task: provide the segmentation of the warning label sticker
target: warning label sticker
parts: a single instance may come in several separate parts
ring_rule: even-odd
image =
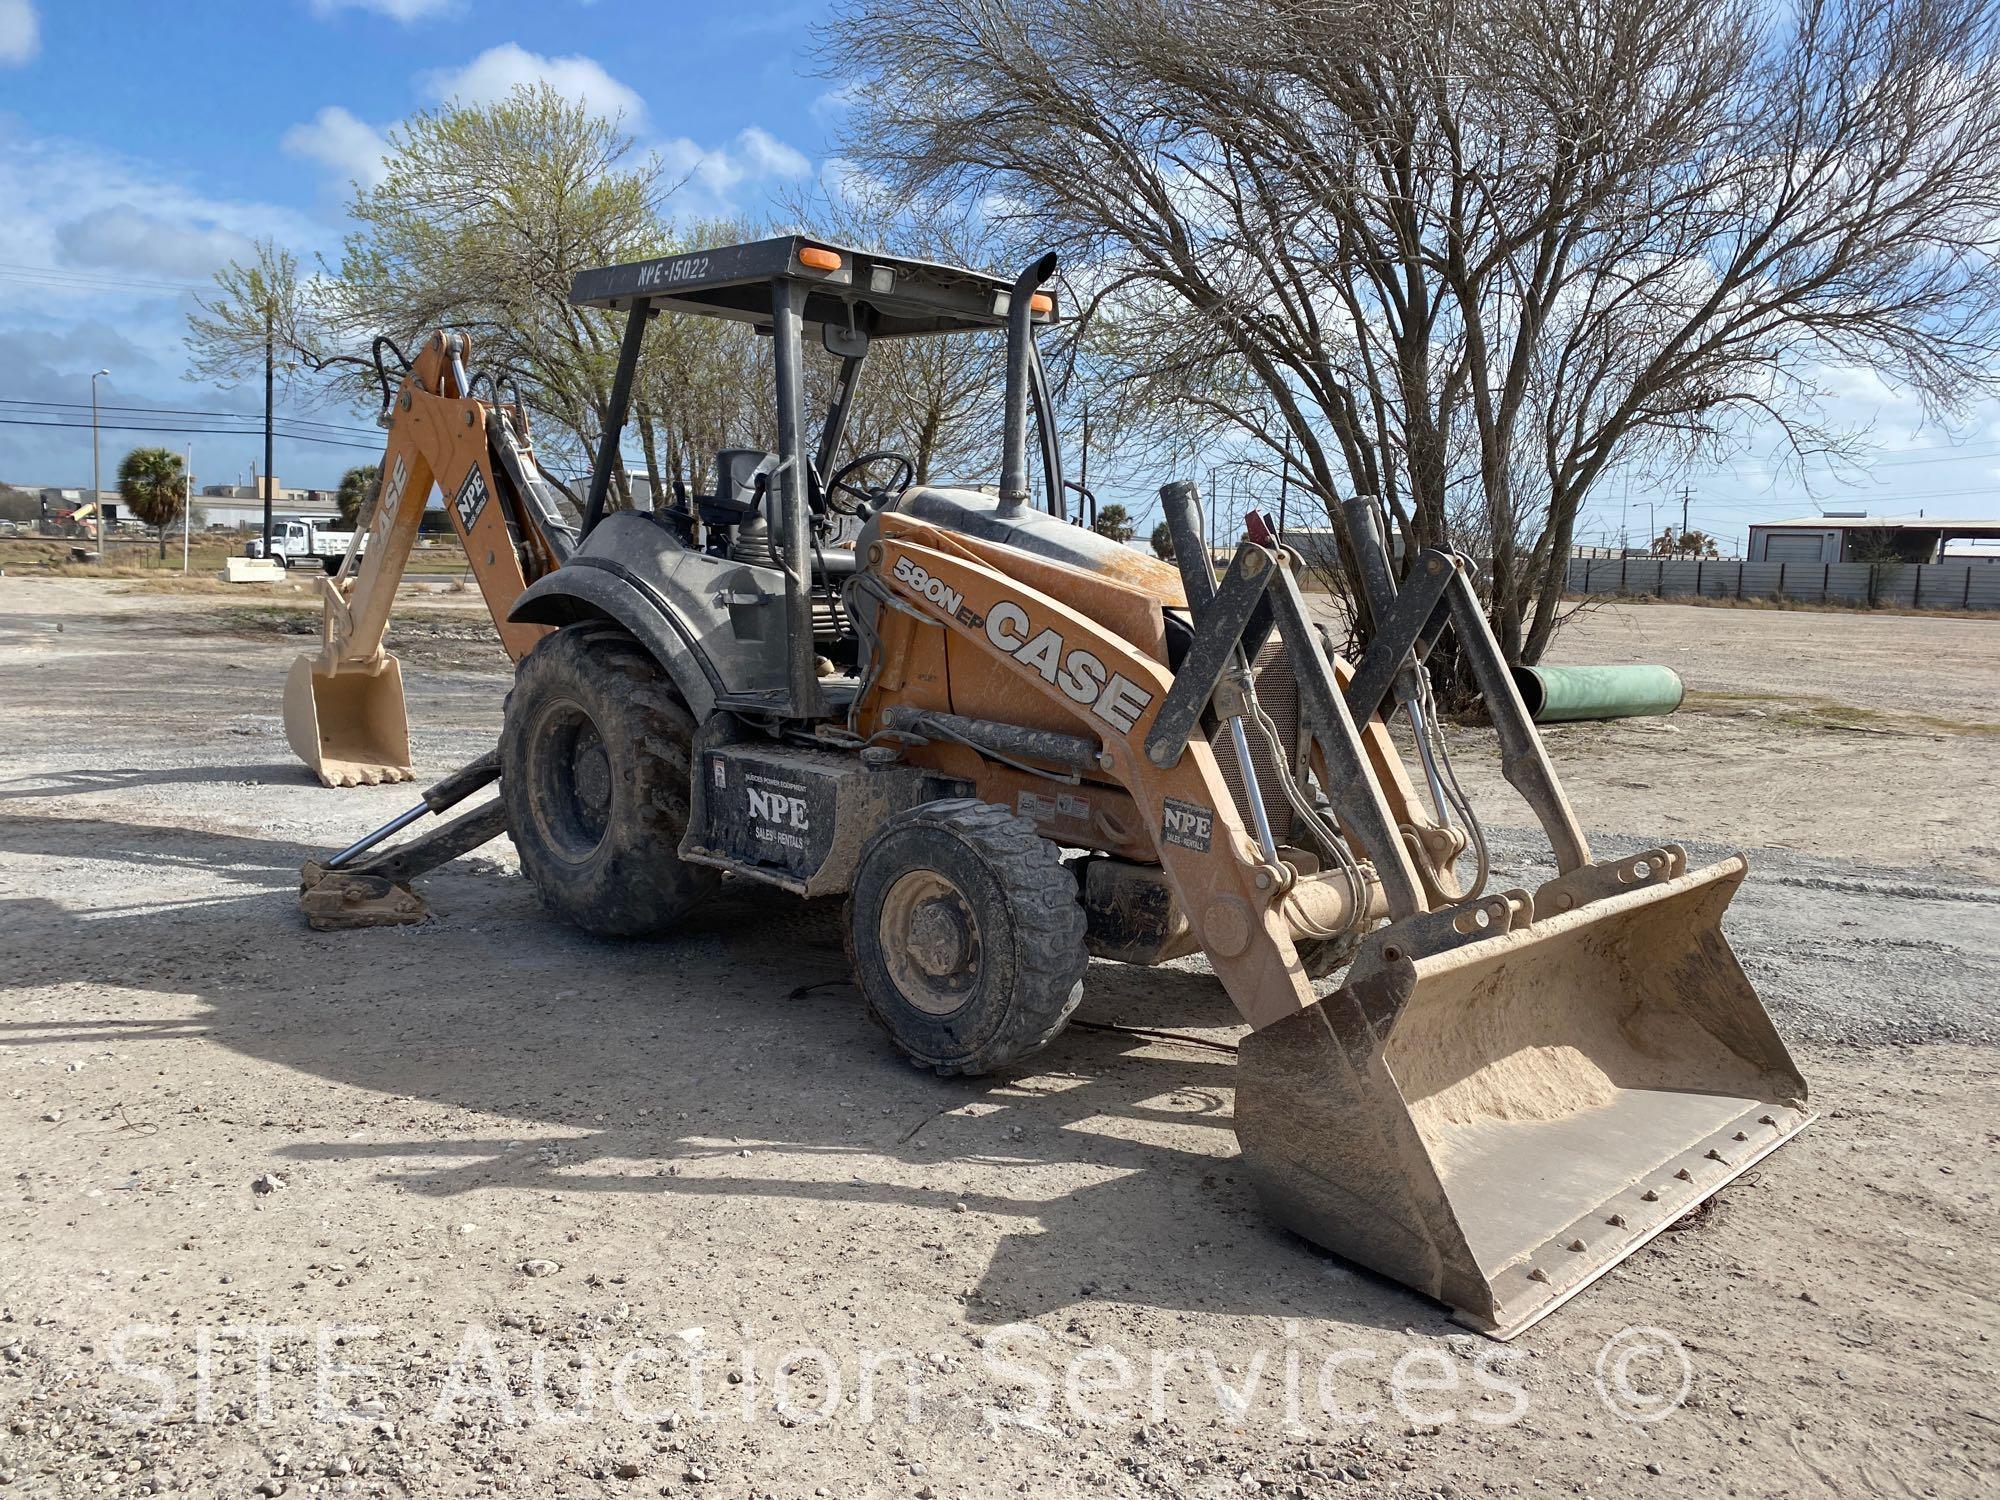
[[[1022,789],[1017,795],[1016,808],[1017,815],[1033,820],[1044,821],[1053,819],[1059,814],[1056,800]]]

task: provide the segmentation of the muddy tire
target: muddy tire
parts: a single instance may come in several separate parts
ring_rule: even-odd
[[[616,627],[592,623],[566,627],[544,638],[520,664],[507,702],[501,740],[502,790],[510,836],[543,904],[587,932],[609,938],[664,932],[718,889],[718,872],[682,862],[677,852],[689,818],[694,719],[657,663],[637,642]]]
[[[1087,955],[1084,916],[1073,875],[1061,865],[1057,848],[1005,808],[969,799],[949,799],[927,804],[890,819],[870,837],[861,854],[849,902],[847,937],[855,978],[873,1017],[912,1060],[943,1075],[981,1074],[1003,1066],[1046,1044],[1062,1029],[1080,1001]]]

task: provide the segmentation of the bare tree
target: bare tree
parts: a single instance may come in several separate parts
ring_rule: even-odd
[[[316,332],[317,304],[309,278],[302,276],[297,257],[273,241],[257,241],[252,262],[247,265],[231,262],[215,275],[213,287],[195,299],[185,343],[190,355],[186,378],[199,383],[229,385],[263,371],[267,353],[273,356],[275,384],[288,397],[310,398],[313,393],[311,352],[320,340]]]
[[[1995,384],[2000,337],[2000,9],[1982,0],[1419,0],[1251,0],[1225,7],[1152,0],[845,0],[822,40],[829,68],[863,82],[849,151],[901,192],[986,201],[1020,233],[1067,252],[1083,324],[1082,356],[1135,439],[1220,435],[1265,451],[1340,524],[1339,495],[1378,495],[1398,526],[1405,563],[1420,547],[1451,542],[1488,559],[1491,618],[1510,656],[1533,662],[1552,636],[1579,509],[1607,472],[1728,446],[1758,419],[1775,418],[1800,451],[1839,446],[1815,402],[1825,366],[1863,367],[1909,385],[1939,415]]]

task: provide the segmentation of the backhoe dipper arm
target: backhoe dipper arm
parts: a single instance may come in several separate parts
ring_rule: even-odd
[[[527,583],[504,508],[493,502],[501,490],[494,473],[484,406],[455,389],[463,370],[464,335],[434,334],[410,369],[391,408],[389,433],[381,466],[382,492],[366,531],[366,548],[350,554],[338,577],[325,583],[326,616],[322,668],[327,671],[370,670],[381,663],[386,629],[433,483],[445,491],[447,511],[509,656],[517,660],[545,633],[548,627],[511,623],[505,618]]]
[[[522,436],[520,409],[474,400],[465,371],[470,349],[464,334],[435,333],[410,368],[385,413],[388,428],[379,501],[334,578],[324,579],[321,650],[295,661],[284,691],[287,742],[328,787],[406,780],[414,777],[399,664],[383,647],[390,617],[433,484],[442,489],[449,514],[505,650],[518,661],[551,627],[509,621],[509,613],[531,580],[569,556],[571,536]]]

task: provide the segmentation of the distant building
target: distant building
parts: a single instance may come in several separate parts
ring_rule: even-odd
[[[249,527],[261,529],[263,518],[263,502],[247,494],[250,487],[240,486],[246,496],[215,498],[206,490],[196,498],[195,505],[202,526]],[[273,501],[273,521],[294,519],[324,522],[336,516],[338,509],[331,492],[309,492],[289,492]]]
[[[247,527],[261,529],[263,518],[262,485],[234,484],[211,484],[202,486],[195,502],[200,524],[210,527],[221,526],[236,529]],[[336,493],[330,490],[308,489],[288,489],[279,484],[273,489],[273,520],[297,519],[325,522],[338,514]]]
[[[1885,517],[1834,513],[1749,527],[1748,562],[1819,564],[1885,562],[1927,564],[1939,561],[1949,540],[2000,540],[2000,519]]]

